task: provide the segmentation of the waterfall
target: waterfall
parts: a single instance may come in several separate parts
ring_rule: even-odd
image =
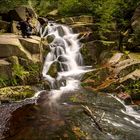
[[[73,34],[72,29],[67,26],[49,22],[47,26],[45,28],[40,30],[41,37],[45,38],[46,39],[51,38],[52,42],[49,43],[49,47],[50,51],[46,56],[43,68],[42,74],[45,80],[49,82],[51,89],[49,96],[50,94],[50,100],[54,102],[59,99],[62,94],[77,90],[79,89],[80,85],[80,80],[83,74],[92,70],[87,67],[88,66],[83,66],[83,60],[82,56],[80,52],[81,45],[78,39],[78,34]],[[53,64],[56,64],[57,72],[57,76],[53,77],[48,73],[50,69]]]

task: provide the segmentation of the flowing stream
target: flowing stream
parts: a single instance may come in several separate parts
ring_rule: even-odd
[[[78,34],[74,34],[70,28],[66,26],[50,22],[46,28],[40,30],[41,38],[47,39],[49,43],[49,48],[50,50],[45,59],[42,74],[45,80],[49,83],[50,87],[50,91],[43,90],[38,92],[33,99],[27,99],[21,102],[9,104],[1,105],[0,107],[0,111],[5,110],[7,111],[5,117],[0,119],[1,123],[0,128],[0,140],[68,140],[140,140],[140,106],[134,106],[134,107],[127,105],[113,94],[103,93],[98,93],[85,89],[80,86],[80,81],[83,75],[87,72],[92,71],[92,68],[89,66],[84,66],[83,60],[80,52],[81,46],[78,39]],[[86,108],[87,108],[90,113],[88,115]],[[55,74],[51,73],[55,72]]]

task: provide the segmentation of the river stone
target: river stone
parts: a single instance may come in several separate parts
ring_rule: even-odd
[[[54,41],[55,37],[55,35],[48,35],[47,38],[47,42],[50,43]]]
[[[59,63],[55,62],[50,66],[50,68],[48,72],[49,75],[55,78],[57,77],[57,75],[59,68]]]
[[[66,34],[65,33],[62,27],[60,26],[58,26],[57,29],[60,36],[62,37]]]

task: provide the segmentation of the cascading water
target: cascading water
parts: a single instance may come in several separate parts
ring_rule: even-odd
[[[46,38],[51,37],[53,41],[49,44],[50,50],[50,51],[46,57],[44,65],[42,74],[43,74],[44,79],[48,81],[49,82],[51,87],[50,96],[51,101],[54,102],[64,93],[72,91],[79,89],[80,81],[81,76],[85,73],[92,70],[87,69],[89,68],[85,66],[81,66],[83,65],[83,60],[80,51],[81,46],[78,39],[78,34],[74,34],[70,28],[66,26],[54,23],[48,23],[48,25],[44,30],[40,29],[41,37]],[[53,64],[54,64],[58,65],[56,66],[58,73],[57,72],[57,77],[54,77],[50,76],[48,72]]]

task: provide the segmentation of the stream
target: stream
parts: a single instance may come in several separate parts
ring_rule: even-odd
[[[115,93],[97,93],[88,89],[85,89],[80,86],[80,81],[85,73],[92,71],[92,67],[88,66],[84,66],[84,63],[80,51],[81,45],[78,39],[78,34],[74,34],[69,27],[51,22],[49,22],[47,27],[40,30],[41,38],[46,38],[51,37],[52,39],[51,43],[49,43],[49,47],[50,51],[47,55],[45,59],[42,74],[45,80],[49,83],[50,87],[50,91],[44,90],[40,91],[33,97],[29,99],[26,99],[23,101],[0,105],[0,140],[140,140],[140,107],[138,106],[125,105],[125,103],[116,97]],[[55,65],[57,69],[57,75],[53,76],[50,73],[52,65]]]

